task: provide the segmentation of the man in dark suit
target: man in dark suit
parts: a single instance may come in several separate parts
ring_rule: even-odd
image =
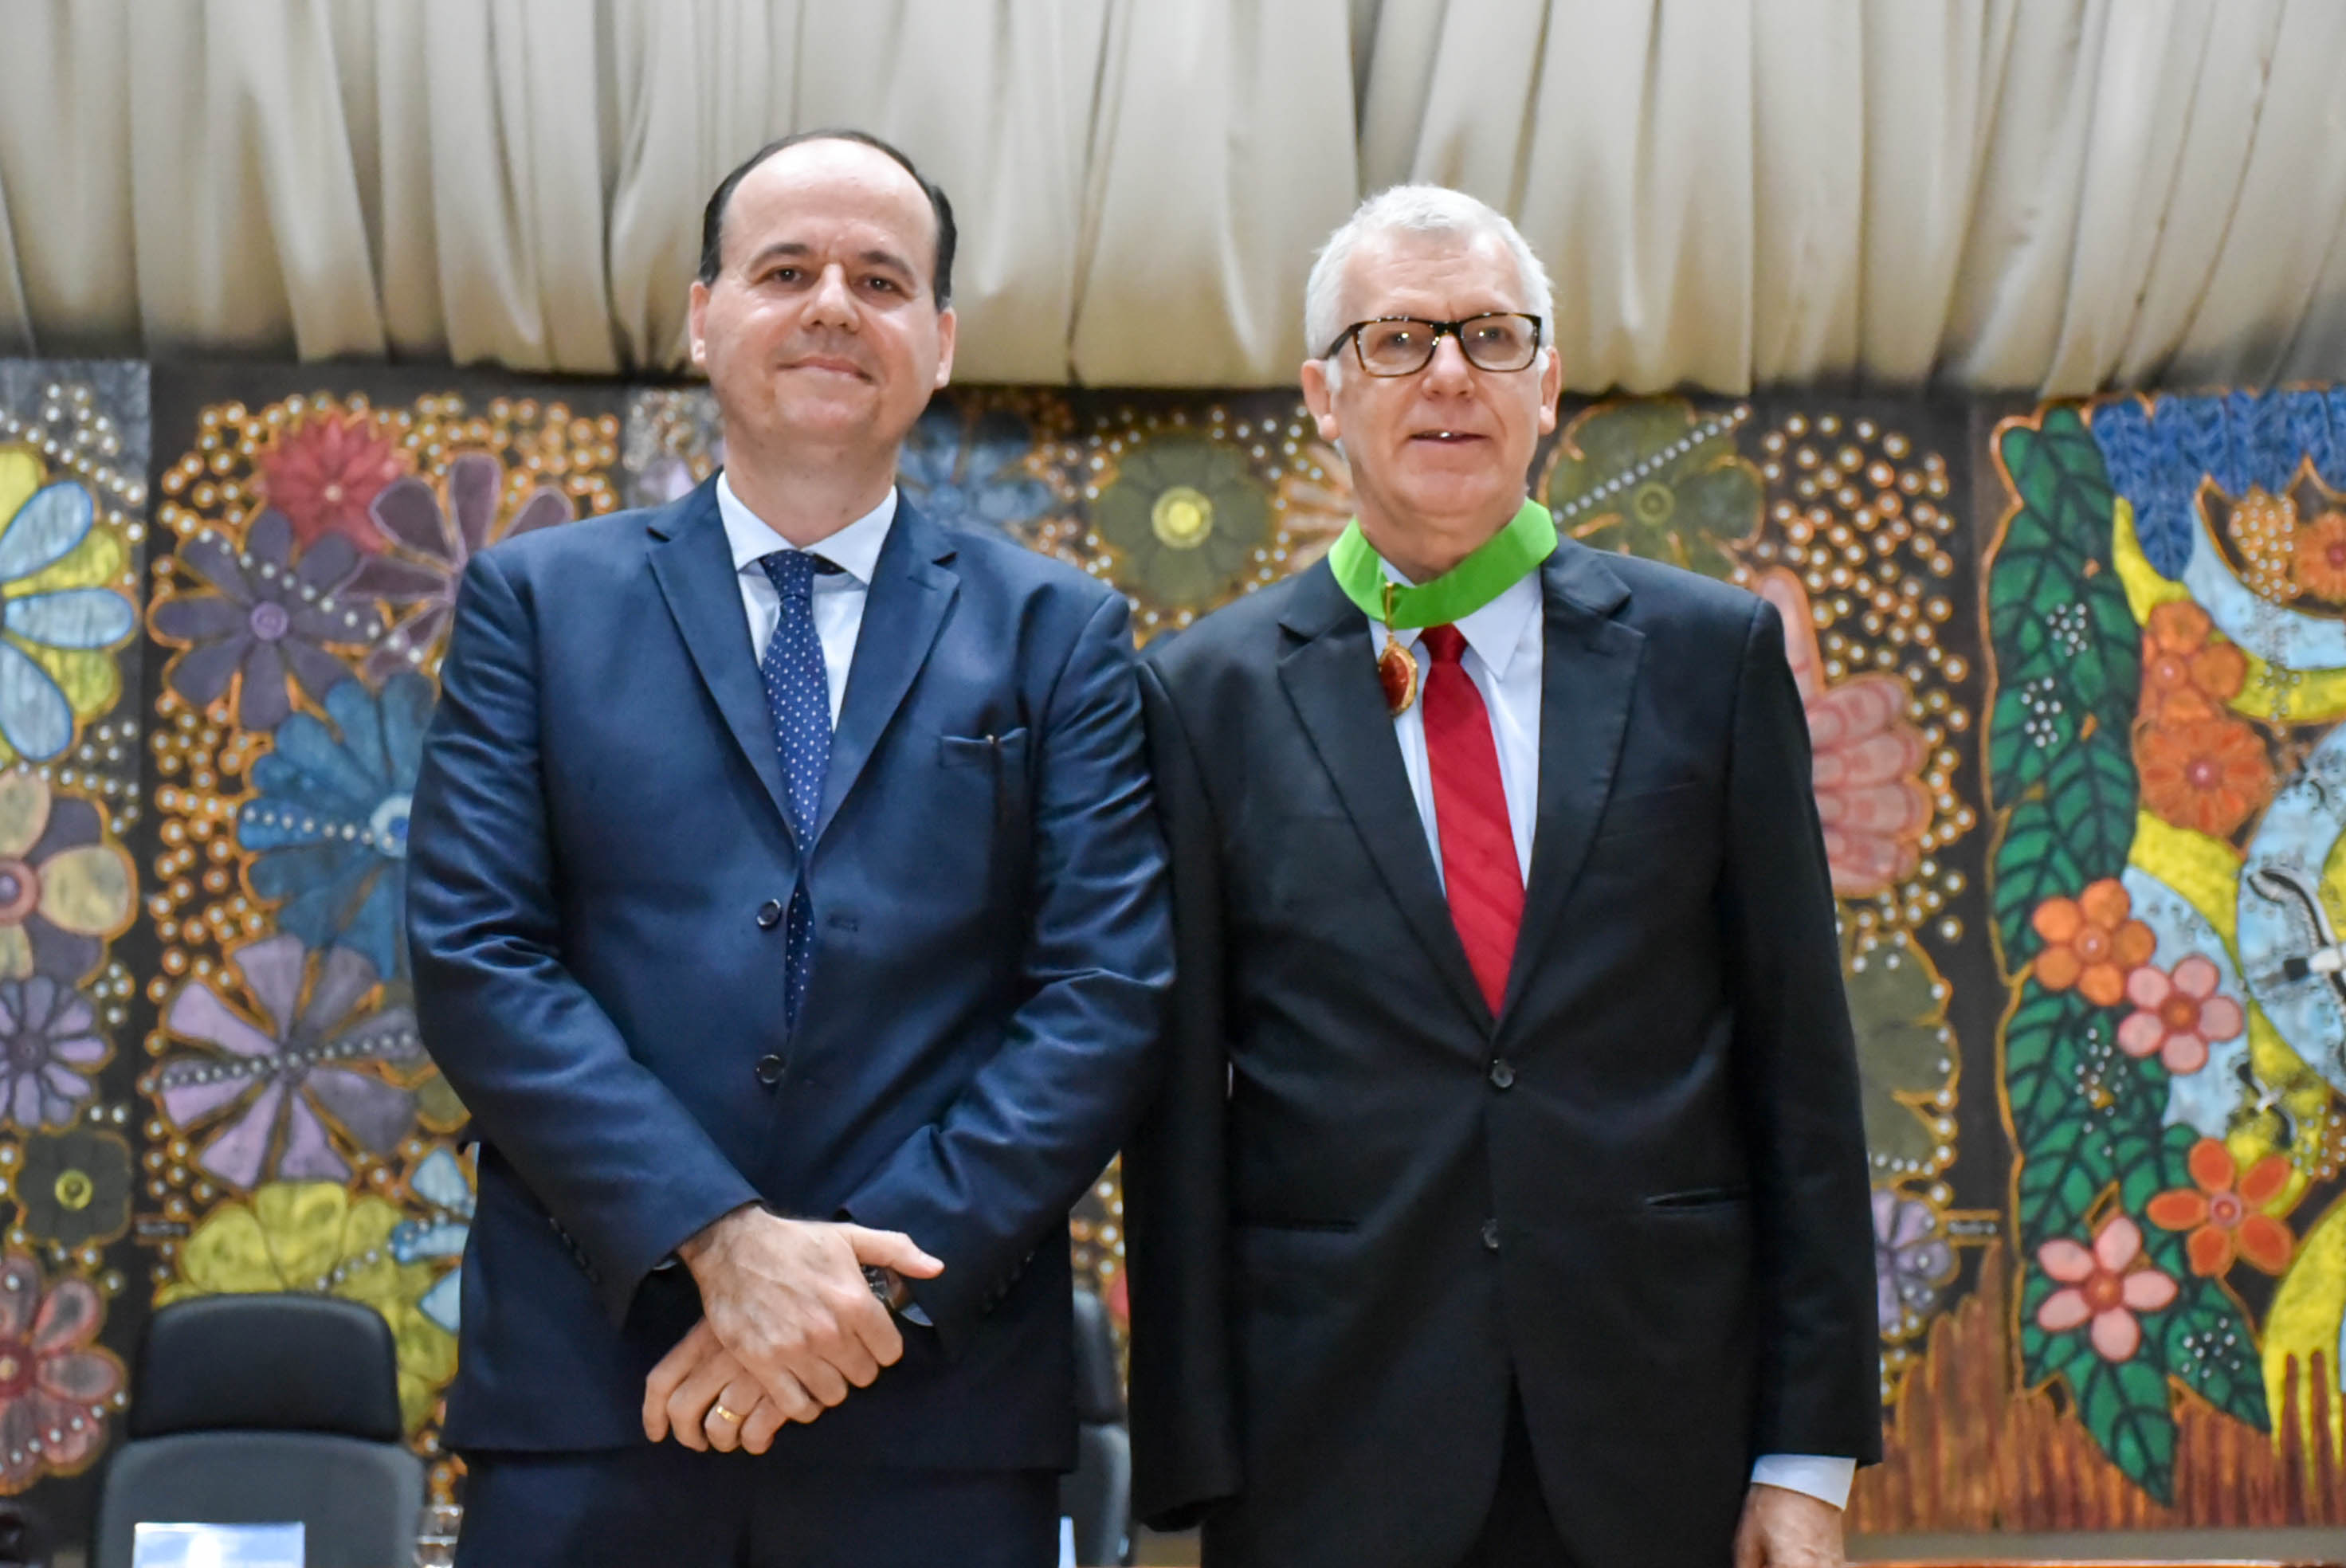
[[[1169,1525],[1202,1516],[1210,1567],[1658,1568],[1834,1564],[1850,1471],[1879,1445],[1867,1172],[1826,860],[1811,797],[1805,725],[1776,612],[1744,591],[1559,538],[1525,479],[1559,391],[1546,277],[1510,223],[1471,197],[1421,186],[1374,197],[1321,252],[1308,293],[1307,402],[1350,463],[1359,517],[1325,561],[1152,648],[1142,680],[1175,885],[1178,970],[1166,1084],[1126,1155],[1136,1484],[1140,1514]]]
[[[678,503],[523,536],[475,559],[465,579],[413,816],[409,923],[424,1040],[471,1111],[481,1143],[478,1206],[464,1265],[462,1349],[445,1432],[470,1466],[460,1563],[477,1565],[1043,1564],[1056,1560],[1056,1474],[1074,1458],[1067,1207],[1107,1160],[1143,1094],[1170,972],[1168,907],[1124,601],[1086,576],[999,539],[946,533],[904,504],[892,485],[899,445],[952,364],[951,208],[897,151],[852,133],[814,133],[761,150],[709,203],[690,341],[725,416],[728,470]]]

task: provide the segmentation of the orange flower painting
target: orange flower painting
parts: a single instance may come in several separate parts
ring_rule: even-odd
[[[2222,706],[2241,690],[2247,673],[2246,655],[2230,642],[2211,640],[2212,626],[2207,611],[2192,601],[2179,599],[2153,608],[2143,638],[2143,673],[2138,723],[2213,719],[2220,717]]]
[[[2131,896],[2116,878],[2093,882],[2076,899],[2058,897],[2045,901],[2034,912],[2030,923],[2045,944],[2032,964],[2035,979],[2049,991],[2076,990],[2095,1005],[2114,1006],[2125,998],[2130,973],[2149,960],[2157,939],[2147,923],[2131,918]]]
[[[2221,1276],[2232,1267],[2236,1257],[2275,1277],[2286,1268],[2294,1247],[2290,1228],[2264,1211],[2286,1188],[2292,1166],[2283,1154],[2268,1154],[2242,1175],[2227,1145],[2216,1138],[2202,1138],[2191,1149],[2188,1163],[2194,1187],[2160,1193],[2147,1206],[2147,1217],[2166,1230],[2191,1232],[2185,1245],[2192,1271],[2201,1277]]]
[[[2277,781],[2264,744],[2251,726],[2234,718],[2219,718],[2152,725],[2137,731],[2136,750],[2144,802],[2160,818],[2172,824],[2220,839],[2230,836],[2270,799]]]

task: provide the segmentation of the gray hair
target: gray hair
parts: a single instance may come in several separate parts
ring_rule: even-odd
[[[1306,284],[1304,320],[1307,353],[1318,358],[1343,326],[1341,296],[1347,265],[1361,241],[1371,235],[1390,231],[1473,238],[1485,233],[1498,235],[1516,264],[1526,312],[1541,318],[1551,343],[1554,333],[1552,286],[1543,265],[1508,217],[1474,197],[1440,186],[1421,184],[1392,187],[1365,199],[1320,249]]]

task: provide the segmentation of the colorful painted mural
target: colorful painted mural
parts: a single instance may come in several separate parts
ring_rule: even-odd
[[[1999,410],[1912,398],[1649,399],[1568,404],[1530,478],[1574,536],[1740,583],[1778,606],[1808,714],[1857,1034],[1872,1173],[1886,1465],[1862,1479],[1851,1522],[1867,1532],[2346,1522],[2346,393],[2308,391]],[[454,1275],[474,1202],[457,1103],[415,1038],[401,930],[405,809],[458,577],[473,553],[516,534],[681,494],[722,459],[722,433],[703,392],[373,369],[157,368],[138,366],[0,363],[0,1495],[23,1494],[73,1534],[128,1396],[126,1367],[153,1305],[214,1292],[313,1289],[368,1303],[393,1326],[403,1411],[444,1495],[462,1480],[435,1441],[459,1324]],[[1003,533],[1119,585],[1151,639],[1318,558],[1352,511],[1346,470],[1289,392],[1190,394],[978,388],[941,396],[905,453],[904,494],[951,525]],[[1071,1219],[1079,1272],[1122,1318],[1120,1186],[1111,1167]]]

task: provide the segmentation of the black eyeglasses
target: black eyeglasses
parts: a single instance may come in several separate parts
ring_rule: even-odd
[[[1504,372],[1523,370],[1532,363],[1542,343],[1543,319],[1525,313],[1492,312],[1456,321],[1439,321],[1406,317],[1378,318],[1352,324],[1331,341],[1321,358],[1334,357],[1350,339],[1363,371],[1373,376],[1394,377],[1414,374],[1429,364],[1443,334],[1454,336],[1467,361],[1482,370]]]

